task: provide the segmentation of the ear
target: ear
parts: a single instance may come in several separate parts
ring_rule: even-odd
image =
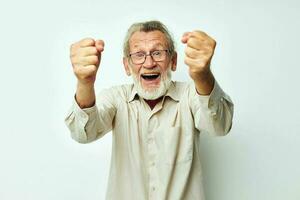
[[[172,71],[176,71],[177,63],[177,52],[175,51],[171,61],[172,63],[171,69]]]
[[[123,62],[124,68],[126,72],[126,73],[129,77],[131,74],[129,67],[129,61],[127,57],[123,57]]]

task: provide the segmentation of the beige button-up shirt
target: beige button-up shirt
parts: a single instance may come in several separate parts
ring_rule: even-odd
[[[117,86],[103,91],[96,97],[96,105],[90,108],[82,109],[77,105],[75,101],[65,121],[71,132],[72,138],[81,143],[88,143],[100,138],[105,134],[112,130],[112,153],[111,166],[106,196],[106,200],[204,200],[201,165],[199,152],[200,134],[206,132],[215,135],[224,135],[228,133],[231,127],[233,114],[233,104],[229,97],[222,90],[216,81],[212,93],[208,96],[202,96],[197,94],[193,83],[173,82],[160,103],[151,110],[147,103],[139,97],[133,84]]]

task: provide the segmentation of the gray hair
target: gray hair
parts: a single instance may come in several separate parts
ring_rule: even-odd
[[[123,53],[124,57],[129,57],[129,51],[130,53],[129,45],[129,41],[132,35],[136,32],[147,32],[158,31],[162,32],[165,36],[167,41],[167,47],[169,51],[170,56],[173,57],[175,53],[175,48],[174,41],[166,26],[162,23],[159,21],[154,21],[156,20],[152,21],[148,21],[135,23],[130,26],[125,37],[123,45]]]

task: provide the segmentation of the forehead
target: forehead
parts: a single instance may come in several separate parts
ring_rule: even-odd
[[[159,46],[166,47],[166,38],[164,34],[160,31],[142,32],[138,32],[140,31],[133,33],[129,41],[129,43],[130,49],[134,49],[144,47],[149,47],[147,48],[155,47]]]

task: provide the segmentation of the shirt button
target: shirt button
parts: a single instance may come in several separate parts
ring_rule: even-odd
[[[152,191],[155,191],[156,188],[154,187],[152,187]]]
[[[148,139],[148,144],[152,143],[153,141],[153,139],[151,138]]]
[[[155,166],[155,162],[153,162],[152,161],[151,166]]]
[[[224,98],[222,96],[220,100],[223,102]]]

